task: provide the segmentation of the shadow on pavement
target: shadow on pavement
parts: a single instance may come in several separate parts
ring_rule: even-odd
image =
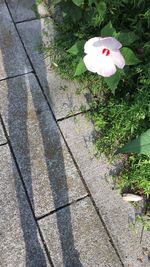
[[[52,133],[52,129],[48,128],[46,114],[44,114],[44,110],[40,109],[39,104],[40,100],[37,98],[36,91],[32,89],[33,85],[28,78],[28,74],[12,79],[7,79],[8,95],[8,123],[9,135],[12,146],[16,152],[15,156],[18,162],[32,205],[33,210],[35,210],[32,178],[33,170],[32,169],[31,154],[33,154],[33,149],[30,144],[30,138],[34,140],[34,135],[30,137],[28,125],[28,117],[32,111],[32,107],[29,106],[28,98],[29,90],[31,95],[38,122],[37,126],[41,134],[43,145],[42,143],[46,165],[49,181],[49,185],[51,188],[53,198],[54,208],[56,209],[60,206],[61,191],[66,194],[65,198],[67,203],[69,203],[67,180],[64,163],[63,154],[61,147],[60,136],[59,131],[55,131],[55,141],[53,144],[53,135],[51,139],[50,133]],[[20,212],[20,222],[23,233],[26,253],[26,266],[42,267],[47,265],[45,256],[38,239],[38,231],[35,225],[30,224],[30,221],[27,217],[27,213],[25,211],[18,185],[18,181],[16,179],[16,190]],[[83,267],[80,261],[78,251],[75,249],[73,231],[71,221],[71,215],[69,205],[65,210],[66,213],[64,217],[62,213],[56,213],[57,219],[57,225],[62,252],[62,266],[67,267]],[[9,77],[10,63],[9,61],[6,47],[1,47],[1,51],[3,56],[3,64],[8,77]],[[19,79],[19,87],[12,87],[13,79]],[[44,59],[42,63],[41,61],[43,71],[45,74],[45,83],[46,81],[46,69]],[[34,158],[35,162],[39,155],[40,151],[34,151]],[[39,30],[42,40],[42,33],[39,21]],[[15,57],[21,57],[17,52],[17,47]],[[53,161],[53,168],[51,168],[51,161]],[[58,156],[57,149],[59,149],[59,157]],[[62,167],[58,170],[58,165]],[[18,8],[21,6],[17,3]],[[60,164],[56,161],[59,159]],[[45,101],[44,97],[41,101]],[[60,190],[62,186],[64,190]],[[28,234],[32,231],[32,235]],[[46,87],[49,87],[48,83]],[[57,139],[57,145],[55,144]]]

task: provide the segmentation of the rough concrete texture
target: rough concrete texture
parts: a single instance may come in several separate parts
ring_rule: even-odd
[[[37,4],[36,5],[37,1],[35,0],[6,0],[10,9],[12,16],[15,22],[19,22],[21,21],[34,19],[40,16],[43,17],[48,15],[47,9],[46,8],[44,4],[45,3]]]
[[[31,7],[34,1],[24,0],[6,0],[10,10],[6,8],[4,0],[0,0],[0,79],[4,79],[12,76],[23,75],[0,82],[0,109],[11,143],[24,182],[23,186],[14,164],[13,160],[7,145],[0,146],[0,185],[0,234],[1,238],[0,247],[0,266],[5,267],[23,266],[42,267],[49,266],[37,229],[28,201],[30,200],[33,210],[38,219],[45,241],[56,267],[94,267],[101,266],[118,267],[122,266],[111,244],[104,228],[89,198],[74,164],[54,120],[45,98],[44,98],[38,83],[33,74],[24,75],[32,70],[8,10],[16,22],[35,19],[35,15]],[[93,154],[93,138],[94,134],[92,124],[86,122],[84,116],[77,116],[71,119],[66,119],[60,123],[61,128],[95,202],[102,218],[120,255],[125,267],[150,267],[149,240],[149,234],[145,231],[141,232],[141,224],[134,228],[135,214],[133,207],[123,201],[117,191],[110,190],[112,186],[110,176],[112,169],[104,157],[97,160]],[[54,29],[51,19],[45,19],[16,23],[21,37],[46,96],[57,119],[76,113],[80,110],[81,103],[88,107],[87,101],[90,94],[83,96],[77,96],[75,92],[77,85],[62,79],[54,72],[52,59],[41,52],[40,48],[42,43],[46,47],[54,39]],[[4,137],[0,127],[0,145]],[[24,191],[24,185],[29,195],[29,199]],[[64,208],[68,203],[72,203]]]
[[[1,123],[0,124],[0,145],[6,143],[7,141],[5,136],[4,133]]]
[[[117,192],[112,190],[110,185],[107,180],[111,170],[106,160],[102,157],[98,160],[94,155],[93,142],[94,134],[93,125],[85,119],[85,117],[81,115],[76,116],[76,121],[72,118],[67,119],[59,123],[61,129],[66,140],[81,171],[87,185],[91,193],[103,219],[118,250],[123,262],[126,267],[132,266],[133,267],[143,267],[150,266],[150,263],[147,256],[143,254],[142,249],[142,244],[140,244],[141,229],[141,225],[136,225],[135,229],[133,225],[135,221],[135,215],[134,208],[129,204],[123,201],[122,197]]]
[[[57,127],[46,101],[33,74],[29,74],[17,78],[13,78],[6,81],[1,81],[0,85],[0,111],[7,129],[10,140],[29,194],[36,216],[41,216],[70,202],[87,195],[87,193],[81,181],[80,177]]]
[[[0,146],[0,211],[0,267],[12,267],[17,266],[42,267],[50,266],[47,257],[43,248],[43,245],[39,236],[36,224],[32,215],[31,210],[29,205],[17,171],[9,149],[7,145],[3,146]]]
[[[22,45],[14,26],[7,8],[3,1],[4,0],[0,1],[0,79],[4,79],[4,78],[13,76],[18,75],[24,73],[30,72],[32,69],[30,65]]]
[[[55,115],[57,119],[79,112],[82,104],[88,107],[87,103],[90,96],[87,91],[84,96],[83,95],[77,95],[76,92],[77,88],[80,86],[70,81],[63,80],[57,75],[53,69],[53,65],[50,56],[46,56],[40,51],[40,47],[43,42],[44,47],[48,45],[50,46],[52,41],[54,37],[54,28],[51,18],[36,20],[31,22],[19,23],[17,26],[29,56],[35,69],[42,86],[50,104]]]
[[[103,226],[102,225],[90,199],[88,198],[83,200],[61,210],[56,213],[45,218],[39,221],[39,224],[43,234],[45,240],[48,247],[51,252],[51,256],[54,263],[54,266],[59,267],[59,266],[72,267],[121,267],[122,265],[111,244]]]
[[[150,232],[145,230],[144,230],[141,235],[141,243],[143,256],[144,254],[147,259],[148,257],[149,263],[149,265],[144,264],[146,265],[144,266],[150,266]],[[149,223],[149,217],[147,217],[148,221]],[[141,257],[140,260],[142,260]]]

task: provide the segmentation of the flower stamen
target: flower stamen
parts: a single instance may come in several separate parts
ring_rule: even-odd
[[[110,50],[106,48],[105,47],[102,51],[102,54],[105,54],[107,57],[110,53]]]

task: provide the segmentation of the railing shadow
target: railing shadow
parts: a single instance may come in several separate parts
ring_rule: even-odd
[[[58,129],[53,132],[53,129],[47,123],[48,119],[44,109],[38,104],[42,101],[46,101],[43,96],[41,99],[37,99],[37,95],[30,78],[32,74],[28,74],[15,78],[7,79],[7,84],[8,92],[7,96],[8,100],[8,134],[22,175],[34,212],[35,208],[32,177],[33,175],[31,154],[34,154],[34,161],[38,158],[40,151],[38,150],[33,152],[32,141],[34,138],[29,131],[28,123],[29,117],[29,112],[32,112],[32,107],[29,106],[29,93],[32,97],[33,105],[33,110],[35,110],[37,122],[36,126],[41,135],[42,143],[46,165],[45,166],[53,198],[54,209],[60,208],[60,201],[65,191],[65,204],[69,202],[67,179],[64,162],[63,152],[61,146],[60,134]],[[16,179],[16,192],[20,215],[20,222],[24,240],[26,259],[26,266],[32,266],[36,267],[47,266],[45,255],[39,241],[38,231],[34,224],[31,224],[27,214],[18,184]],[[83,267],[80,261],[78,252],[75,247],[71,218],[71,214],[69,206],[67,206],[64,213],[62,212],[56,213],[57,222],[57,226],[62,253],[62,262],[60,266],[69,267]],[[6,74],[9,78],[10,64],[7,52],[4,46],[0,47],[3,57],[3,62]],[[45,84],[48,89],[50,85],[47,81],[47,69],[45,65],[44,56],[40,63],[40,67],[45,75]],[[42,35],[40,21],[38,23],[38,30],[40,34],[40,38],[42,41]],[[15,58],[20,57],[16,50]],[[28,234],[32,231],[32,235]],[[18,2],[17,1],[18,9],[19,7]],[[54,260],[54,266],[55,264],[55,258]]]

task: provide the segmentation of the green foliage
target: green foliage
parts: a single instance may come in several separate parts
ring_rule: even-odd
[[[125,45],[127,44],[131,44],[136,40],[139,38],[133,33],[135,32],[119,32],[117,33],[115,29],[112,25],[111,20],[101,31],[101,36],[105,37],[106,36],[113,36],[119,40],[119,41],[122,40]],[[114,75],[108,78],[103,78],[111,92],[114,94],[118,86],[120,81],[124,75],[124,71],[118,70]],[[77,40],[67,51],[67,52],[74,56],[77,56],[75,60],[81,58],[81,55],[83,58],[84,52],[84,48],[85,40]],[[130,48],[125,47],[121,49],[121,50],[126,62],[126,66],[131,65],[135,65],[141,62]],[[85,71],[84,69],[85,67],[82,61],[82,66],[83,71],[79,71],[80,68],[81,70],[81,63],[80,63],[76,66],[77,70],[75,68],[75,76],[79,76],[83,74]],[[127,74],[131,70],[126,69]]]
[[[78,6],[82,6],[84,4],[84,0],[72,0],[73,3]]]
[[[60,2],[61,4],[61,0],[54,0],[51,2],[55,5],[59,4]]]
[[[146,220],[144,216],[142,216],[138,215],[136,219],[136,221],[142,223],[143,226],[145,230],[150,232],[150,216],[149,213],[147,217],[146,215]]]
[[[74,76],[79,76],[87,70],[84,63],[82,58],[80,58],[80,60],[78,64],[77,65],[76,70]]]
[[[116,31],[114,27],[112,25],[111,21],[103,28],[102,28],[101,32],[101,36],[104,37],[111,36],[115,36],[116,35]]]
[[[63,13],[63,16],[68,23],[69,20],[71,24],[72,23],[75,24],[79,22],[82,23],[86,23],[90,26],[95,26],[95,27],[102,22],[106,13],[106,3],[105,1],[89,0],[90,1],[82,0],[51,0],[52,4],[56,5],[59,4]]]
[[[60,5],[62,9],[63,13],[64,21],[66,17],[67,21],[68,19],[71,20],[72,23],[75,23],[81,20],[82,16],[82,12],[81,8],[73,3],[74,2],[68,1],[61,1]]]
[[[140,136],[134,140],[130,143],[127,144],[123,147],[118,149],[116,153],[137,153],[144,154],[150,156],[150,129],[148,130]]]
[[[127,66],[130,65],[135,65],[139,63],[140,61],[135,55],[133,51],[130,49],[126,47],[125,47],[121,49],[121,52],[125,59],[125,62]]]
[[[115,94],[115,90],[116,90],[118,85],[121,78],[121,74],[118,70],[113,76],[109,77],[105,77],[104,80],[109,88],[113,94]]]
[[[122,192],[125,190],[127,190],[131,192],[134,192],[138,194],[145,194],[148,198],[150,194],[150,158],[140,155],[142,156],[130,156],[127,161],[124,169],[119,180],[119,187]]]
[[[85,40],[80,40],[76,42],[72,47],[67,50],[67,52],[68,52],[72,55],[76,55],[74,56],[78,55],[83,56],[84,52],[84,48]]]
[[[130,45],[139,39],[137,35],[133,32],[129,31],[125,32],[121,31],[123,32],[118,32],[114,37],[120,41],[123,47],[124,46],[128,46]]]
[[[82,87],[89,88],[93,95],[93,100],[90,105],[91,111],[89,115],[93,123],[97,133],[96,145],[99,151],[104,153],[110,157],[113,155],[117,148],[123,146],[141,134],[149,128],[150,110],[150,43],[149,39],[150,23],[150,10],[149,1],[145,0],[114,0],[105,1],[87,0],[52,0],[59,2],[64,18],[64,23],[58,26],[58,35],[55,40],[55,61],[62,76],[68,77],[72,79],[77,79],[81,82]],[[112,36],[122,43],[122,47],[121,52],[125,58],[126,64],[123,70],[117,70],[116,74],[108,78],[103,78],[95,74],[85,71],[85,67],[82,59],[84,55],[84,45],[85,41],[96,36],[101,36],[103,37]],[[119,186],[122,192],[126,191],[150,195],[150,161],[148,156],[138,155],[129,155],[125,160],[125,166],[119,178]]]
[[[106,12],[106,3],[103,1],[101,1],[98,3],[97,4],[95,0],[96,7],[99,14],[102,19],[103,19]]]
[[[128,92],[123,94],[121,88],[116,96],[109,96],[107,92],[104,99],[100,100],[99,101],[96,106],[92,107],[91,116],[93,122],[96,127],[98,136],[96,144],[98,149],[103,152],[108,156],[114,153],[119,146],[123,145],[130,140],[134,138],[139,134],[141,134],[145,130],[146,132],[149,119],[149,113],[150,93],[148,89],[142,87],[137,90],[137,88],[132,92]],[[105,123],[105,127],[97,129],[97,120],[102,116]]]

